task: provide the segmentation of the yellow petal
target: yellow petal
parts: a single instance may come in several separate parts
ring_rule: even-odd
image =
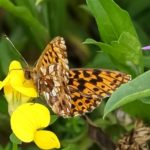
[[[2,81],[0,81],[0,91],[9,81],[10,77],[8,76]]]
[[[23,104],[29,101],[30,100],[32,100],[31,97],[26,96],[17,91],[10,86],[10,84],[4,86],[4,91],[5,97],[8,103],[8,111],[10,115],[11,115],[14,110],[19,106],[22,104]]]
[[[3,85],[3,83],[4,82],[0,81],[0,89],[2,89]]]
[[[4,86],[4,90],[5,98],[7,99],[8,103],[12,103],[10,104],[16,103],[17,106],[17,102],[19,104],[20,103],[21,104],[26,102],[30,100],[32,98],[28,96],[26,96],[24,95],[12,88],[10,84]]]
[[[13,88],[17,91],[24,95],[28,96],[29,97],[38,97],[38,94],[36,89],[34,85],[32,80],[26,80],[23,75],[23,78],[22,75],[18,73],[18,72],[17,70],[13,76],[13,72],[15,71],[13,71],[10,77],[10,83],[12,87]],[[15,76],[17,77],[14,77]]]
[[[10,81],[12,84],[21,85],[22,85],[23,81],[25,80],[24,76],[24,72],[21,65],[19,61],[15,61],[15,60],[11,62],[9,67],[9,71]]]
[[[17,104],[18,102],[19,100],[21,104],[21,99],[20,101],[21,97],[21,93],[18,92],[13,89],[10,84],[8,84],[4,86],[4,90],[5,98],[6,98],[8,103],[14,103],[16,101]]]
[[[6,78],[2,81],[0,81],[0,91],[2,87],[3,88],[6,84],[10,84],[9,83],[12,77],[13,80],[14,78],[14,83],[17,83],[15,82],[19,80],[18,79],[22,81],[24,77],[24,75],[21,65],[18,61],[12,61],[9,67],[9,72]],[[18,71],[18,73],[16,76],[16,71]],[[18,75],[19,73],[19,77]]]
[[[32,97],[38,97],[38,94],[35,86],[33,82],[33,80],[25,80],[23,85],[24,87],[24,89],[20,90],[21,93],[27,96]]]
[[[33,141],[34,137],[34,134],[37,130],[48,126],[50,122],[50,114],[48,109],[43,105],[36,103],[25,103],[20,106],[12,113],[11,120],[11,127],[14,133],[21,141],[25,142],[29,142]]]
[[[23,86],[14,86],[13,84],[14,89],[24,95],[30,97],[38,97],[38,94],[35,88],[30,87],[29,89],[29,87],[27,88]]]
[[[10,73],[12,70],[22,70],[22,67],[19,61],[14,60],[10,63],[9,69]]]
[[[53,132],[44,130],[40,130],[35,132],[34,141],[36,144],[40,149],[44,149],[46,150],[56,148],[60,148],[60,143],[57,137]]]
[[[9,72],[10,79],[10,83],[12,87],[13,88],[17,91],[29,97],[38,97],[38,94],[32,80],[26,80],[24,76],[24,72],[21,66],[20,62],[16,61],[12,61],[9,68],[10,74]]]

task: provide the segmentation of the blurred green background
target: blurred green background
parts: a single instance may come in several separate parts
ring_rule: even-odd
[[[9,0],[0,0],[0,79],[3,80],[7,73],[9,64],[12,60],[20,60],[26,68],[25,64],[15,50],[9,41],[7,41],[4,35],[8,36],[17,49],[27,61],[31,67],[33,66],[48,42],[56,36],[63,36],[66,42],[69,62],[70,67],[86,67],[97,68],[118,69],[107,54],[102,52],[99,48],[93,45],[87,45],[82,43],[88,38],[91,38],[97,41],[101,41],[97,25],[95,20],[88,8],[85,0]],[[77,117],[77,118],[66,119],[60,118],[50,127],[58,136],[62,143],[62,149],[67,150],[95,150],[100,148],[88,137],[87,126],[85,122],[82,118]],[[130,15],[137,32],[140,41],[142,46],[149,45],[150,43],[150,27],[149,23],[150,17],[150,0],[127,0],[125,1],[119,0],[114,1],[123,9],[128,11],[129,15]],[[7,113],[7,104],[1,91],[0,99],[0,145],[1,145],[0,149],[11,149],[9,143],[9,136],[11,132],[9,122],[9,117]],[[105,121],[101,119],[104,106],[102,103],[101,108],[97,109],[89,115],[93,119],[96,124],[101,126],[106,131],[115,139],[125,128],[118,124],[114,116],[110,115]],[[149,110],[150,106],[140,102],[136,102],[126,106],[129,112],[133,115],[140,116],[146,120],[149,115],[145,110]],[[145,50],[143,59],[144,65],[144,69],[147,70],[150,68],[150,53]],[[136,107],[139,104],[145,113],[144,115],[137,112],[132,106]],[[37,149],[31,144],[25,144],[21,147],[28,150]],[[117,132],[114,135],[113,132]],[[116,131],[116,126],[118,130]]]

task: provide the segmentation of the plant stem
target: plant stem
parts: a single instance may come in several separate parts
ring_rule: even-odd
[[[18,145],[15,143],[13,143],[13,145],[12,150],[18,150]]]
[[[99,127],[97,127],[95,123],[91,121],[89,117],[85,115],[84,117],[87,123],[88,123],[89,129],[88,129],[89,131],[88,132],[91,139],[96,143],[97,143],[98,146],[103,150],[115,150],[116,145],[115,147],[115,145],[108,135]]]

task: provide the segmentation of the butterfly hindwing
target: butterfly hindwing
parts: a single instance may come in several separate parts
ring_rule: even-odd
[[[71,99],[70,94],[67,83],[64,78],[63,75],[63,67],[59,64],[52,64],[46,68],[41,68],[40,73],[41,78],[39,78],[39,89],[40,95],[43,95],[48,104],[57,115],[62,116],[70,116],[71,112],[71,105],[70,101]]]
[[[75,115],[81,114],[80,115],[93,110],[95,108],[101,103],[102,99],[103,99],[110,96],[121,84],[126,83],[129,79],[130,81],[130,76],[126,74],[120,72],[100,69],[70,69],[69,74],[69,82],[70,94],[72,101],[72,108]]]

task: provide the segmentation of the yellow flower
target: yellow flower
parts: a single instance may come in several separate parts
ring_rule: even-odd
[[[50,131],[44,130],[42,129],[48,126],[50,122],[50,113],[48,109],[43,105],[36,103],[25,103],[20,106],[12,113],[11,120],[11,127],[13,131],[14,134],[22,141],[27,143],[30,142],[34,141],[37,146],[42,149],[47,149],[60,148],[60,143],[57,137],[54,133]]]
[[[21,66],[20,62],[16,61],[13,61],[10,63],[8,75],[6,77],[3,81],[0,81],[0,89],[4,88],[4,94],[8,102],[9,111],[10,115],[18,106],[18,105],[22,104],[28,101],[32,98],[34,97],[38,97],[38,95],[35,87],[33,83],[33,81],[25,79],[24,74],[24,72]]]

